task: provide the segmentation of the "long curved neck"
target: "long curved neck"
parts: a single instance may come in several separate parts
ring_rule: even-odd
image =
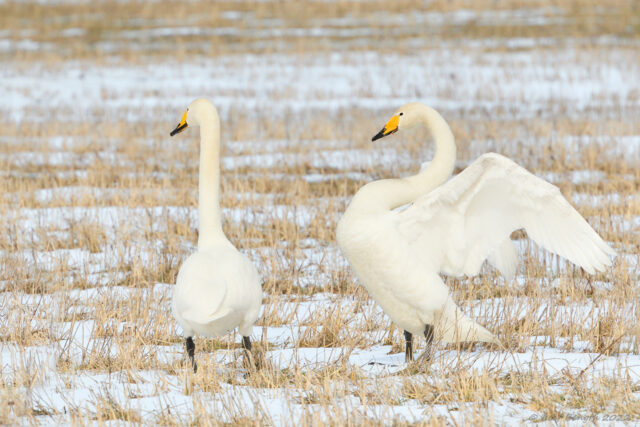
[[[203,249],[220,239],[225,237],[222,230],[219,199],[220,175],[220,127],[219,118],[215,116],[200,125],[200,138],[199,193],[198,213],[199,217],[199,231],[198,248]]]
[[[434,139],[436,148],[434,157],[426,169],[415,175],[399,179],[389,179],[377,181],[367,185],[372,187],[376,200],[375,207],[379,209],[391,210],[414,201],[419,197],[430,192],[445,182],[453,173],[456,157],[456,147],[453,134],[443,117],[435,109],[421,104],[417,113],[421,123],[427,127]]]
[[[454,169],[456,158],[456,147],[453,135],[449,126],[442,116],[433,108],[425,106],[421,106],[420,113],[422,120],[431,133],[434,139],[436,148],[434,157],[427,168],[423,171],[415,175],[405,178],[404,181],[409,183],[402,200],[397,201],[397,207],[415,200],[416,198],[433,190],[445,182],[452,174]]]

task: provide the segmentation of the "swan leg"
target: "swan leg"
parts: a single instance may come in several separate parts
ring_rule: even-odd
[[[252,351],[251,353],[252,347],[251,340],[249,336],[243,336],[242,339],[242,346],[244,350],[245,354],[245,362],[248,367],[252,366]]]
[[[197,364],[195,361],[195,344],[192,338],[193,337],[187,337],[186,340],[185,345],[188,356],[192,364],[194,372],[195,374],[197,371]]]
[[[432,344],[434,337],[434,328],[432,325],[426,324],[428,325],[425,325],[424,335],[426,340],[426,344],[425,357],[427,361],[431,359],[432,345]]]
[[[412,333],[405,330],[404,335],[406,343],[405,350],[405,363],[407,363],[413,360],[413,345]]]

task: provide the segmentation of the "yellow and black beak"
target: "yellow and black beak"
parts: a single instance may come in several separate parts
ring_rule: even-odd
[[[375,135],[372,139],[373,142],[379,139],[394,133],[398,131],[399,119],[399,115],[394,115],[386,124],[382,130]]]
[[[188,125],[186,121],[187,117],[187,115],[188,109],[183,115],[180,122],[174,130],[170,132],[170,136],[173,136],[181,132],[188,127]]]

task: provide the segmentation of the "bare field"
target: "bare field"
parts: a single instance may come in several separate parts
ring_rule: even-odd
[[[265,424],[286,425],[430,425],[640,422],[640,237],[640,11],[634,2],[568,1],[495,2],[481,1],[432,3],[357,1],[315,2],[126,2],[0,2],[0,259],[0,424],[73,424],[120,422],[171,425]],[[403,336],[358,283],[335,243],[335,224],[356,190],[370,180],[415,173],[434,152],[429,136],[418,130],[371,144],[370,139],[399,105],[418,100],[437,108],[450,123],[458,145],[458,172],[485,151],[499,151],[555,185],[619,253],[611,270],[591,277],[515,233],[522,260],[515,280],[508,283],[488,266],[478,278],[447,281],[462,309],[499,336],[506,348],[437,346],[433,362],[404,363]],[[173,283],[182,260],[197,247],[198,132],[167,136],[191,99],[207,95],[219,109],[222,121],[222,206],[226,236],[253,259],[263,277],[264,306],[252,336],[265,367],[255,373],[244,370],[238,336],[196,340],[199,371],[194,376],[184,358],[183,338],[170,313]],[[417,355],[425,344],[417,339]]]

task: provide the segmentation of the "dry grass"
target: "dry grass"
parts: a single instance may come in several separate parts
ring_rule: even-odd
[[[223,112],[223,158],[234,160],[222,168],[222,196],[226,235],[260,266],[265,294],[264,310],[253,335],[261,370],[247,371],[235,336],[197,340],[198,375],[192,374],[183,356],[182,341],[170,312],[171,288],[182,260],[195,249],[198,151],[194,134],[169,143],[167,134],[181,112],[171,104],[142,109],[133,102],[116,111],[109,105],[130,96],[135,101],[181,94],[175,90],[121,92],[116,85],[103,84],[98,102],[86,109],[65,101],[38,104],[34,109],[0,103],[7,120],[0,131],[0,313],[1,382],[0,387],[0,424],[118,422],[173,425],[266,424],[404,425],[487,424],[497,421],[637,420],[640,416],[638,280],[639,276],[640,160],[638,154],[624,155],[627,138],[640,136],[640,91],[629,90],[624,100],[604,90],[601,104],[577,111],[571,100],[551,97],[548,105],[513,111],[502,105],[498,82],[484,82],[463,104],[444,109],[457,140],[462,164],[487,151],[499,151],[554,182],[621,255],[611,271],[591,277],[515,235],[524,250],[518,280],[506,283],[489,269],[477,278],[447,281],[462,308],[498,334],[507,349],[439,347],[433,362],[394,366],[403,352],[402,332],[390,323],[358,284],[335,245],[335,224],[354,192],[369,180],[412,173],[432,152],[422,133],[414,132],[374,147],[368,142],[396,105],[287,108],[286,102],[332,100],[334,87],[315,87],[311,95],[286,87],[269,88],[275,111],[234,104]],[[640,12],[633,1],[616,1],[602,9],[597,1],[499,2],[500,16],[493,1],[394,2],[264,2],[87,2],[82,4],[13,2],[0,3],[0,35],[11,43],[0,60],[13,74],[40,66],[44,77],[77,63],[81,67],[138,66],[212,58],[229,62],[228,71],[241,72],[235,61],[240,53],[262,58],[339,51],[338,66],[358,66],[360,50],[411,57],[454,45],[457,52],[473,52],[467,43],[490,40],[479,48],[496,57],[475,57],[472,67],[485,67],[494,58],[515,82],[526,67],[506,60],[522,50],[553,70],[553,58],[573,43],[580,49],[567,63],[588,75],[599,72],[598,63],[623,59],[629,67],[639,67],[633,50],[640,32]],[[426,95],[416,87],[411,97],[448,100],[457,95],[455,76]],[[257,89],[247,82],[244,87],[221,88],[218,97],[252,97]],[[493,41],[513,38],[554,41],[523,48]],[[524,7],[545,19],[535,25],[512,15]],[[377,99],[380,88],[374,83],[356,93],[359,100]],[[158,28],[203,28],[203,33],[164,35]],[[613,35],[614,55],[597,41]],[[288,414],[275,419],[271,398]],[[428,14],[443,14],[443,21],[419,20]],[[480,17],[466,21],[455,17],[472,11]],[[20,96],[43,97],[36,86]],[[26,40],[38,44],[35,50],[20,48]],[[315,36],[312,29],[331,29],[326,35]],[[351,154],[370,161],[347,162]],[[517,102],[529,104],[525,91]],[[585,170],[587,180],[574,177]]]
[[[84,58],[97,58],[100,63],[119,58],[135,63],[153,57],[160,59],[184,60],[195,55],[213,56],[246,52],[265,54],[288,52],[327,52],[336,50],[368,50],[374,43],[379,52],[397,52],[417,43],[425,47],[436,45],[444,39],[490,38],[507,39],[516,37],[588,39],[606,35],[635,39],[640,33],[640,11],[633,0],[619,0],[608,2],[606,8],[597,0],[543,1],[521,0],[494,2],[488,0],[460,1],[441,0],[422,3],[408,0],[386,1],[336,1],[329,6],[319,1],[301,2],[294,0],[272,2],[194,1],[177,3],[165,0],[150,3],[101,1],[68,4],[10,1],[0,4],[0,28],[6,29],[18,48],[4,51],[5,58],[28,61],[32,59],[54,61]],[[471,19],[464,18],[465,11],[477,12],[478,16]],[[525,11],[515,16],[503,13],[511,11]]]

